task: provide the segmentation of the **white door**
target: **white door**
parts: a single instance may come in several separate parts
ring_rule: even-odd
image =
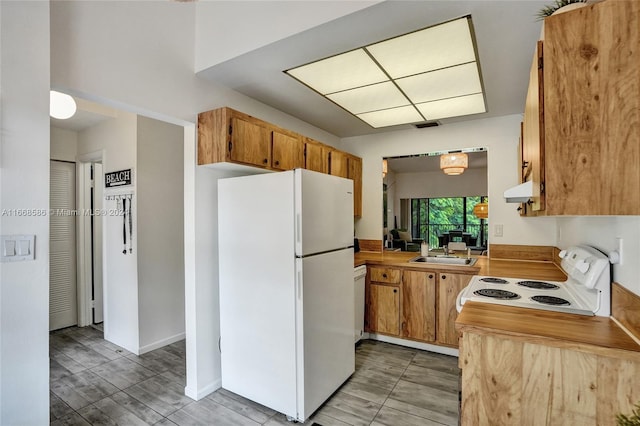
[[[76,249],[75,196],[75,163],[56,161],[50,161],[50,300],[49,304],[50,330],[55,330],[77,324],[76,253]]]
[[[103,323],[104,317],[103,280],[102,261],[102,233],[103,215],[93,215],[92,234],[92,260],[93,304],[93,324]],[[103,168],[101,163],[93,163],[93,206],[94,212],[103,210]]]

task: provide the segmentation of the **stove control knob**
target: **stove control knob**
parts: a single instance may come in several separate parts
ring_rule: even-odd
[[[559,253],[559,257],[563,259],[567,256],[567,251],[565,250],[561,250]]]
[[[591,265],[583,260],[581,260],[577,262],[575,266],[578,270],[579,271],[584,274],[585,273],[589,270],[590,266]]]

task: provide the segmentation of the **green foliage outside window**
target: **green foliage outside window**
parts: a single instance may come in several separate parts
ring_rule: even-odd
[[[411,200],[411,209],[412,237],[417,238],[426,238],[431,246],[438,247],[438,235],[449,230],[459,229],[478,237],[477,244],[481,241],[486,242],[487,233],[486,218],[483,222],[473,214],[474,206],[487,198],[483,196],[467,197],[424,198]],[[480,233],[485,233],[481,239]]]

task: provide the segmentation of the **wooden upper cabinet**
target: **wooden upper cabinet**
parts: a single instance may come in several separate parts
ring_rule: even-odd
[[[545,171],[546,215],[640,215],[640,120],[640,39],[640,1],[604,1],[588,5],[578,10],[551,16],[545,19],[544,63]]]
[[[543,74],[543,59],[542,54],[543,42],[539,41],[533,58],[530,73],[529,85],[527,94],[521,140],[522,170],[522,182],[533,180],[534,191],[533,202],[524,206],[522,211],[526,215],[534,215],[545,209],[545,202],[544,185],[545,181],[544,150],[544,115]]]
[[[231,126],[230,131],[231,135],[230,142],[228,146],[228,156],[231,161],[264,167],[269,166],[271,161],[271,133],[269,129],[239,117],[233,117],[231,120]]]
[[[358,217],[362,217],[362,159],[351,155],[348,159],[348,178],[353,180],[354,189],[353,193],[354,205],[354,216]]]
[[[305,138],[305,164],[303,168],[323,173],[328,173],[328,150],[326,146],[309,138]]]
[[[198,114],[198,152],[197,157],[198,165],[212,165],[218,163],[228,163],[254,167],[277,171],[283,171],[302,168],[352,179],[354,183],[354,216],[362,216],[362,164],[361,159],[345,152],[334,149],[330,146],[227,107],[204,112]]]
[[[349,173],[348,164],[348,154],[344,152],[336,150],[329,151],[329,174],[336,176],[347,178]]]
[[[272,168],[280,170],[289,170],[297,168],[302,168],[304,165],[304,149],[300,137],[283,133],[278,131],[272,131],[272,159],[271,164]]]
[[[456,300],[458,295],[469,283],[472,276],[468,275],[448,273],[439,273],[438,296],[437,343],[454,347],[458,347],[458,334],[455,328],[455,321],[457,317]]]
[[[433,342],[436,337],[436,272],[411,271],[405,270],[402,274],[402,319],[401,332],[402,336],[411,339]]]

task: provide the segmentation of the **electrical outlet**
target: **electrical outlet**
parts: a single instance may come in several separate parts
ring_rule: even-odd
[[[494,228],[494,236],[498,237],[502,237],[503,235],[503,225],[501,224],[496,224]]]

